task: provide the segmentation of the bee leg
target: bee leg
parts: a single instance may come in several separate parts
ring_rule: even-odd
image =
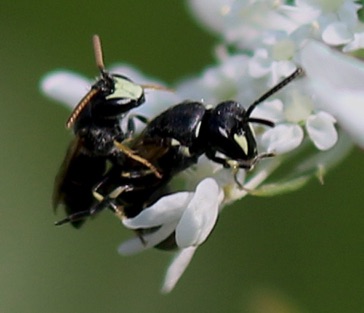
[[[265,152],[265,153],[258,154],[253,160],[252,162],[252,166],[253,166],[262,159],[276,156],[276,154],[274,153]]]
[[[117,187],[106,196],[105,197],[97,191],[100,186],[102,183],[102,181],[99,185],[94,188],[93,192],[93,196],[99,201],[101,206],[109,208],[120,220],[124,217],[124,213],[122,207],[122,206],[116,204],[115,201],[119,196],[121,193],[134,189],[128,185],[122,186]],[[92,215],[98,212],[98,206],[94,206],[94,209],[91,209],[91,213]]]
[[[138,119],[140,121],[145,124],[148,124],[149,120],[144,116],[137,114],[132,114],[128,116],[127,127],[126,138],[129,139],[130,139],[135,132],[135,124],[134,119]]]
[[[144,165],[148,168],[154,173],[157,178],[161,179],[162,177],[161,172],[160,174],[156,167],[147,160],[137,155],[128,147],[123,144],[116,141],[114,141],[114,144],[119,150],[120,151],[129,157],[140,163]]]
[[[139,239],[140,239],[141,243],[145,246],[147,243],[147,242],[143,236],[143,234],[141,232],[137,231],[136,230],[136,234]]]
[[[110,210],[114,212],[117,216],[121,216],[122,212],[117,206],[114,202],[114,199],[118,197],[121,193],[128,189],[128,186],[123,187],[119,187],[114,190],[108,195],[105,197],[98,193],[97,191],[98,185],[93,191],[93,195],[99,202],[88,210],[80,211],[76,213],[72,214],[61,220],[54,223],[57,227],[64,224],[81,220],[85,219],[88,217],[95,215],[106,208],[110,208]]]
[[[239,189],[243,190],[244,188],[243,184],[239,181],[238,176],[239,171],[239,167],[235,167],[232,169],[234,181],[237,185]]]
[[[59,226],[67,223],[74,222],[85,219],[86,218],[92,215],[90,210],[84,210],[86,211],[81,211],[70,215],[63,219],[54,223],[54,225]]]
[[[106,208],[106,203],[103,201],[91,208],[92,209],[82,211],[72,214],[61,220],[54,223],[57,227],[58,226],[68,223],[86,219],[86,218],[94,215]]]

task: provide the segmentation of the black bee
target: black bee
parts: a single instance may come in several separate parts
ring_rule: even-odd
[[[149,162],[136,155],[122,143],[126,139],[130,138],[134,130],[133,123],[130,119],[126,133],[121,126],[121,121],[130,110],[139,106],[145,102],[144,88],[164,89],[160,86],[148,85],[138,85],[125,76],[109,73],[104,68],[100,39],[96,34],[93,38],[96,62],[100,72],[100,78],[94,83],[89,91],[74,109],[66,124],[66,128],[72,128],[75,136],[69,147],[62,165],[57,176],[54,188],[53,201],[54,208],[63,203],[67,215],[71,215],[81,211],[87,210],[95,204],[95,199],[92,192],[94,187],[103,177],[109,163],[122,163],[125,157],[130,157],[152,170],[157,177],[161,176]],[[82,220],[72,221],[73,226],[78,227],[82,224]],[[136,115],[135,117],[141,120],[145,120],[142,116]],[[116,147],[115,142],[120,144]]]
[[[262,102],[282,88],[303,72],[300,68],[292,74],[259,98],[246,109],[240,103],[233,101],[225,101],[210,109],[206,108],[201,102],[186,101],[171,107],[149,122],[141,134],[130,143],[130,149],[136,154],[151,163],[161,175],[161,178],[154,175],[151,169],[131,158],[124,159],[122,163],[114,164],[94,188],[94,196],[98,199],[99,203],[88,209],[70,215],[63,220],[56,223],[58,225],[69,222],[74,222],[94,214],[108,207],[118,215],[133,217],[164,195],[168,193],[168,182],[178,173],[197,163],[199,157],[204,154],[211,160],[236,171],[240,168],[249,170],[262,158],[274,156],[270,153],[258,153],[256,141],[250,124],[255,123],[271,127],[275,124],[268,120],[250,117],[253,110]]]

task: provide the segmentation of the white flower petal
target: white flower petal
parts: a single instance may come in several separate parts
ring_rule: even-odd
[[[195,78],[189,78],[180,82],[179,83],[176,88],[176,93],[183,99],[189,99],[202,100],[208,104],[216,104],[216,102],[232,98],[236,98],[236,94],[241,90],[241,83],[247,90],[247,76],[246,74],[249,57],[242,55],[234,55],[220,61],[220,63],[214,66],[210,66],[205,69],[199,77]]]
[[[317,106],[321,109],[333,115],[336,119],[339,125],[351,135],[354,141],[362,147],[364,147],[364,93],[363,89],[364,73],[364,63],[358,60],[334,51],[316,42],[310,42],[303,50],[301,54],[302,63],[310,82],[310,86],[312,91],[318,99]]]
[[[322,38],[325,43],[332,45],[340,45],[348,43],[355,38],[352,32],[348,29],[347,25],[343,22],[335,22],[330,24],[324,29],[324,30],[322,34]]]
[[[297,28],[301,23],[305,23],[313,17],[311,16],[303,16],[302,11],[295,10],[294,6],[287,6],[280,4],[284,1],[268,0],[263,1],[235,1],[231,7],[230,13],[226,15],[226,19],[224,33],[228,42],[237,42],[240,47],[255,49],[261,42],[269,32],[278,32],[280,31],[289,34]],[[310,13],[309,11],[304,13]]]
[[[171,291],[175,286],[178,281],[186,269],[190,262],[197,248],[198,247],[189,247],[179,251],[175,256],[172,262],[168,268],[166,274],[163,285],[161,290],[163,293],[167,293]]]
[[[350,42],[343,48],[343,52],[345,53],[353,51],[360,49],[364,47],[364,33],[362,32],[360,33],[355,33],[354,36],[354,40]]]
[[[337,141],[338,135],[334,125],[335,119],[329,114],[322,111],[314,115],[311,115],[306,121],[306,128],[309,135],[316,147],[321,150],[327,150],[333,147]]]
[[[149,228],[161,225],[167,223],[175,222],[179,220],[192,198],[195,193],[189,192],[178,192],[163,197],[151,206],[145,209],[139,214],[133,218],[123,218],[122,222],[127,228],[132,229],[145,228]]]
[[[353,29],[356,28],[361,28],[362,25],[360,20],[359,19],[359,15],[360,15],[358,11],[363,7],[363,2],[359,3],[361,1],[353,1],[351,0],[347,1],[348,0],[344,1],[337,13],[337,16],[339,20],[345,22],[348,26],[349,27]]]
[[[293,62],[286,60],[282,61],[275,61],[271,63],[270,83],[271,85],[275,85],[279,83],[282,79],[288,76],[293,73],[296,69],[296,65]]]
[[[317,85],[318,81],[323,81],[335,88],[339,89],[347,89],[361,91],[363,90],[364,72],[364,63],[356,59],[337,52],[334,50],[329,48],[321,43],[315,41],[311,41],[301,50],[301,62],[306,74],[312,82],[312,85]]]
[[[248,69],[249,75],[253,77],[254,78],[259,78],[264,76],[270,73],[272,61],[269,57],[268,52],[267,50],[263,49],[257,49],[254,55],[248,64]]]
[[[288,98],[285,102],[284,114],[287,122],[294,123],[299,123],[306,120],[311,114],[313,110],[314,106],[312,102],[312,98],[308,95],[303,92],[302,89],[296,88],[291,88],[289,95],[288,93]]]
[[[295,42],[290,39],[285,39],[281,40],[278,40],[272,47],[272,58],[277,61],[290,60],[292,59],[295,53],[296,48],[295,46]]]
[[[235,1],[233,0],[189,0],[188,3],[192,12],[196,15],[197,19],[196,20],[200,23],[209,28],[209,29],[218,33],[222,32],[223,26],[223,19],[224,15],[228,13],[230,9],[230,5]]]
[[[156,245],[160,243],[164,240],[168,238],[174,231],[176,227],[176,223],[169,223],[171,224],[166,224],[162,226],[157,230],[152,233],[142,236],[143,242],[140,237],[135,237],[126,241],[119,245],[118,250],[119,254],[124,255],[132,255],[154,247]]]
[[[283,120],[284,118],[283,107],[283,102],[279,99],[275,99],[271,100],[267,100],[260,104],[256,107],[250,117],[266,119],[276,123]]]
[[[317,94],[323,105],[327,107],[335,117],[338,123],[352,138],[360,147],[364,148],[364,92],[354,91],[350,92],[342,91],[327,86],[321,85],[322,89],[317,88]]]
[[[310,23],[311,23],[319,17],[321,13],[319,9],[315,8],[316,7],[309,6],[305,3],[300,1],[301,0],[296,0],[295,2],[295,6],[289,5],[282,5],[281,8],[282,14],[285,14],[292,22],[293,20],[296,25],[296,27],[301,27]],[[294,28],[295,31],[298,28]]]
[[[272,152],[278,154],[286,153],[298,147],[301,143],[304,137],[304,133],[301,127],[297,125],[291,124],[282,124],[268,130],[263,134],[262,139],[262,144],[266,149],[267,152]]]
[[[76,105],[88,91],[91,85],[91,82],[82,76],[70,71],[60,70],[59,71],[55,71],[48,74],[42,79],[41,84],[41,88],[42,92],[51,98],[55,100],[65,104],[72,110]]]
[[[211,178],[205,178],[197,187],[194,196],[183,214],[176,228],[176,242],[179,247],[184,248],[189,246],[198,245],[205,241],[212,230],[217,220],[219,204],[222,202],[222,192],[215,180]]]

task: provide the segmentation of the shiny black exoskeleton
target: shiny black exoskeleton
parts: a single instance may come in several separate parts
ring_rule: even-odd
[[[186,101],[171,107],[149,122],[145,129],[131,147],[135,151],[153,164],[160,172],[162,176],[170,177],[194,164],[203,153],[211,160],[224,166],[224,167],[250,169],[261,159],[273,155],[269,153],[258,154],[254,133],[251,127],[251,123],[261,124],[272,128],[275,124],[268,120],[250,117],[257,105],[258,105],[302,73],[300,67],[292,74],[263,95],[246,109],[239,103],[235,101],[223,101],[213,108],[206,108],[204,104],[200,102]],[[148,152],[145,156],[145,151],[155,151],[165,151],[152,159]]]
[[[234,101],[225,101],[210,109],[206,108],[201,102],[186,101],[176,105],[165,111],[148,123],[143,132],[130,144],[130,148],[139,156],[151,163],[161,173],[161,177],[157,177],[142,164],[130,158],[126,159],[121,163],[113,166],[95,188],[94,193],[100,202],[88,210],[72,215],[57,223],[58,225],[84,218],[108,207],[118,214],[128,217],[135,216],[162,196],[168,192],[167,183],[178,173],[197,163],[199,157],[203,154],[213,161],[236,170],[240,168],[250,170],[260,159],[273,155],[269,153],[258,154],[255,137],[250,124],[255,123],[271,127],[275,124],[269,120],[254,118],[250,116],[256,106],[301,74],[303,70],[299,69],[270,90],[252,104],[246,109],[240,104]]]
[[[130,158],[134,156],[125,146],[121,145],[122,151],[114,145],[115,141],[121,143],[133,133],[133,123],[128,123],[129,127],[125,132],[121,126],[121,121],[129,111],[143,104],[145,100],[143,86],[135,84],[125,76],[105,72],[99,38],[95,35],[94,42],[96,61],[101,73],[100,77],[97,82],[93,84],[90,90],[74,109],[66,124],[67,128],[72,128],[75,136],[69,147],[65,158],[56,179],[53,198],[53,204],[55,208],[60,204],[64,205],[67,215],[74,214],[80,211],[87,210],[97,202],[93,196],[93,188],[102,179],[107,167],[107,163],[122,163],[126,153]],[[82,220],[71,222],[76,227],[81,226]],[[147,166],[150,164],[135,156],[135,158]],[[155,88],[153,86],[146,87]]]

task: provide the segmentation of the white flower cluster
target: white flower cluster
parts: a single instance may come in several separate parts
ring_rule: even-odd
[[[242,198],[249,193],[262,192],[274,194],[300,187],[310,176],[321,173],[345,155],[350,148],[350,139],[342,133],[341,128],[360,146],[364,148],[364,63],[344,54],[364,47],[364,24],[359,20],[358,12],[363,6],[352,0],[297,0],[293,1],[265,0],[189,0],[190,7],[199,22],[222,38],[221,45],[216,49],[218,60],[217,64],[206,69],[202,74],[178,83],[174,87],[176,94],[154,92],[146,95],[147,103],[136,110],[151,118],[168,107],[186,99],[198,100],[210,105],[217,105],[221,100],[234,99],[248,107],[255,99],[292,72],[299,66],[304,69],[305,77],[293,82],[283,90],[258,106],[251,116],[272,121],[277,125],[273,128],[254,127],[259,151],[276,153],[276,157],[262,161],[249,174],[242,170],[235,176],[244,187],[239,189],[231,171],[202,156],[195,167],[180,174],[176,179],[183,180],[186,187],[184,192],[176,192],[162,198],[134,218],[124,218],[122,222],[128,229],[158,229],[142,237],[143,241],[136,237],[122,244],[118,251],[125,256],[156,246],[174,233],[176,243],[179,249],[166,275],[163,291],[168,292],[173,288],[189,263],[197,247],[207,239],[215,224],[219,213],[226,204]],[[87,90],[91,82],[71,72],[58,71],[47,75],[42,82],[42,89],[45,94],[71,106],[77,103]],[[295,163],[286,180],[264,183],[283,161],[289,161],[291,156],[295,156]],[[139,83],[148,83],[148,79],[128,67],[110,68],[110,72],[120,72]],[[305,153],[304,162],[296,157],[303,149]],[[235,53],[228,53],[231,48]]]

